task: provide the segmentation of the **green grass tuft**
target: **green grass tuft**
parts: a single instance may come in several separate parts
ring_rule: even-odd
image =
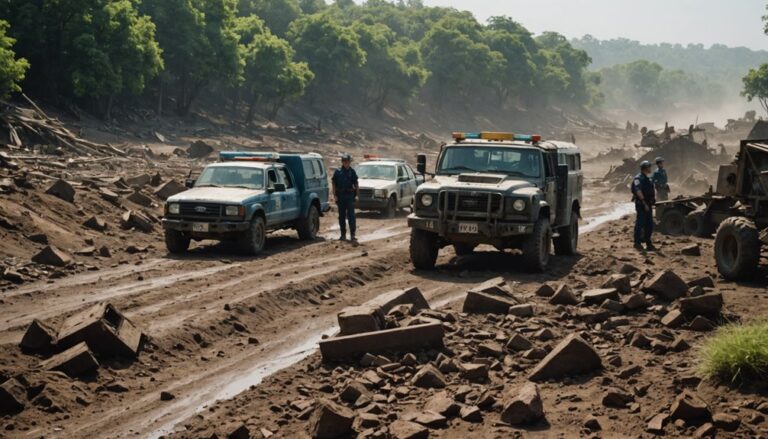
[[[738,384],[750,380],[764,380],[768,378],[768,319],[761,319],[743,324],[730,324],[722,327],[710,338],[706,340],[700,351],[700,359],[702,371],[707,377],[734,384]]]

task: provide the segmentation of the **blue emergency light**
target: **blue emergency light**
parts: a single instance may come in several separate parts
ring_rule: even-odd
[[[470,139],[497,141],[519,141],[536,143],[542,140],[540,135],[525,135],[502,132],[454,132],[453,137],[456,141],[460,141]]]
[[[269,152],[261,152],[239,151],[221,151],[219,155],[220,161],[277,161],[280,157],[279,153]]]

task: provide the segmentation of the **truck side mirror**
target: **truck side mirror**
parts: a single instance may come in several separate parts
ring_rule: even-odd
[[[276,192],[285,192],[286,190],[286,185],[283,183],[274,183],[273,187],[273,191]]]
[[[557,166],[556,173],[557,177],[567,177],[569,172],[569,169],[567,164],[560,164]]]
[[[418,154],[417,157],[417,172],[423,175],[424,174],[426,173],[426,165],[427,161],[426,156],[425,154]]]
[[[193,188],[194,185],[196,181],[195,179],[191,179],[189,178],[185,180],[185,187],[189,188]]]

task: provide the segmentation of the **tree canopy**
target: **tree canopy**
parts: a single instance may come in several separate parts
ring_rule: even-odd
[[[11,93],[21,91],[20,83],[21,83],[30,64],[24,58],[18,59],[12,48],[16,40],[6,35],[9,24],[5,21],[0,21],[0,97],[7,98]]]

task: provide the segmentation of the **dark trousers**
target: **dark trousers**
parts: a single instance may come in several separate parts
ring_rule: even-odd
[[[348,222],[351,235],[354,236],[356,231],[355,201],[354,197],[345,195],[341,196],[337,196],[338,217],[341,234],[346,234],[347,227],[346,226],[346,222]]]
[[[636,211],[637,215],[634,230],[634,241],[635,245],[643,243],[650,244],[652,243],[651,238],[653,230],[653,212],[652,208],[647,211],[646,212],[644,204],[640,202],[636,202]]]

